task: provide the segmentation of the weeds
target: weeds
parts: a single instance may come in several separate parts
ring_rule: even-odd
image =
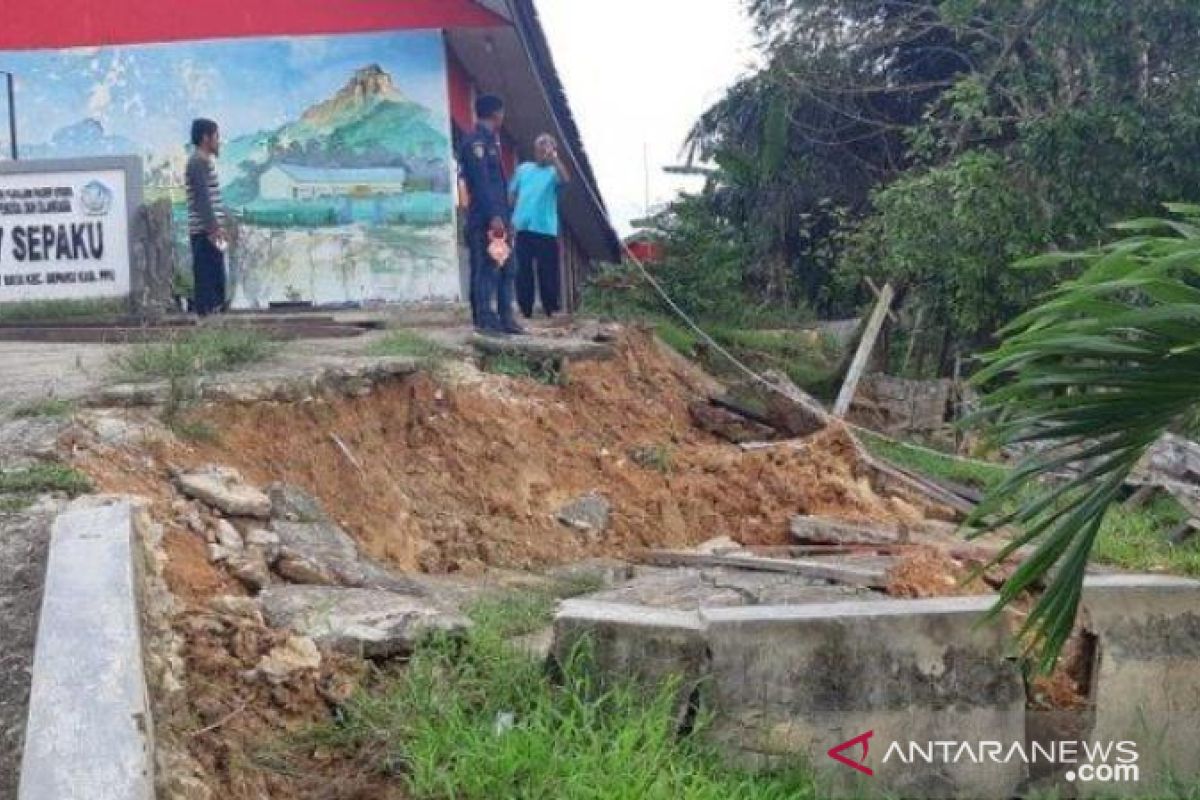
[[[450,353],[449,349],[440,344],[412,331],[399,330],[388,333],[386,337],[375,343],[370,347],[368,352],[375,356],[389,356],[410,357],[429,362],[437,362],[445,359]]]
[[[1093,556],[1097,561],[1130,570],[1147,571],[1163,570],[1200,578],[1200,541],[1195,540],[1174,546],[1168,539],[1168,533],[1186,518],[1186,512],[1172,497],[1164,496],[1139,508],[1131,509],[1118,505],[1111,508],[1104,519],[1093,550]],[[910,470],[936,478],[942,478],[986,490],[998,484],[1007,476],[1008,468],[1002,465],[935,454],[926,450],[865,433],[859,435],[866,447],[876,454]],[[1013,498],[1014,505],[1021,499]]]
[[[11,413],[14,418],[59,418],[68,416],[74,411],[74,404],[68,400],[56,398],[46,398],[21,404],[13,408]]]
[[[93,300],[70,300],[36,301],[17,303],[0,303],[0,322],[18,322],[113,317],[128,313],[128,303],[122,299],[95,299]]]
[[[0,471],[0,495],[31,495],[48,492],[62,492],[72,496],[80,495],[91,491],[91,481],[81,473],[69,467],[46,464],[12,470]]]
[[[670,446],[662,444],[635,447],[629,453],[631,460],[639,466],[645,469],[652,469],[664,474],[670,473],[673,468],[673,452]]]
[[[166,342],[138,345],[116,357],[114,362],[120,376],[128,380],[156,380],[185,379],[233,369],[263,360],[275,351],[275,345],[257,331],[228,328],[214,328],[178,335]]]
[[[175,435],[179,438],[194,442],[212,444],[220,441],[220,434],[215,426],[205,420],[187,418],[178,410],[172,414],[164,414],[164,421]]]
[[[698,736],[682,738],[677,734],[677,681],[648,690],[624,682],[601,690],[593,681],[586,648],[562,666],[560,682],[551,682],[541,664],[509,645],[504,639],[525,625],[512,626],[536,605],[540,623],[549,620],[543,597],[526,605],[510,599],[508,612],[474,610],[476,625],[464,641],[433,640],[418,648],[403,674],[369,694],[360,694],[344,709],[340,722],[312,734],[318,744],[370,757],[370,767],[382,774],[400,776],[413,800],[491,800],[508,797],[555,799],[590,798],[597,800],[800,800],[819,796],[808,772],[764,776],[726,770]]]
[[[561,360],[552,358],[532,360],[512,353],[502,353],[486,357],[484,364],[486,371],[496,374],[519,379],[530,379],[547,386],[560,386],[566,384],[566,377]]]

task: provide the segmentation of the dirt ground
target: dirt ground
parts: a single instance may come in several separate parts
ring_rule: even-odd
[[[0,512],[0,658],[0,800],[14,800],[17,795],[17,785],[20,769],[20,756],[27,714],[30,677],[52,519],[56,505],[49,504],[18,513]]]
[[[572,364],[566,385],[551,386],[458,368],[437,376],[422,373],[363,397],[296,405],[264,403],[206,408],[197,414],[220,434],[212,443],[185,443],[168,436],[139,448],[74,448],[74,461],[102,491],[137,494],[152,499],[152,515],[164,526],[165,581],[183,605],[174,624],[184,643],[187,680],[184,700],[163,725],[166,737],[183,744],[202,774],[215,777],[222,797],[384,798],[393,788],[373,785],[350,764],[337,763],[318,746],[280,751],[288,733],[328,716],[340,696],[364,676],[336,660],[299,683],[270,688],[244,677],[279,638],[258,621],[212,611],[212,598],[245,593],[238,584],[208,562],[204,542],[185,521],[191,511],[170,486],[171,470],[213,464],[235,467],[253,483],[288,482],[309,490],[368,553],[400,571],[476,575],[491,567],[531,570],[598,556],[629,556],[647,547],[686,547],[722,535],[752,545],[789,544],[788,522],[794,514],[815,514],[858,522],[918,522],[923,513],[907,503],[877,495],[858,465],[853,441],[844,430],[832,429],[810,438],[803,448],[781,447],[745,452],[693,427],[687,408],[703,378],[663,352],[649,334],[626,332],[614,361]],[[589,492],[599,492],[612,503],[611,529],[599,536],[577,533],[555,519],[557,509]]]
[[[686,406],[692,395],[686,379],[646,334],[632,333],[622,343],[618,360],[573,365],[567,386],[547,386],[490,375],[449,385],[424,374],[364,398],[294,407],[268,404],[210,409],[203,416],[220,434],[219,443],[160,449],[160,464],[182,467],[219,463],[237,467],[253,482],[287,481],[311,491],[370,554],[400,569],[437,573],[478,571],[487,566],[529,569],[603,555],[626,556],[641,548],[687,546],[724,534],[746,544],[787,544],[790,516],[807,513],[858,521],[890,522],[919,515],[908,504],[879,497],[856,468],[851,438],[838,429],[813,437],[804,449],[778,448],[746,453],[692,427]],[[554,512],[574,499],[596,490],[613,504],[612,530],[598,538],[582,536],[557,522]],[[131,475],[101,475],[100,482],[124,486]]]

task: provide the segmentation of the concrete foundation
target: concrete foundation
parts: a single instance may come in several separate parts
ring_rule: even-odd
[[[929,742],[1020,741],[1024,735],[1025,690],[1017,664],[1005,658],[1006,632],[1001,624],[978,625],[994,600],[981,597],[908,601],[886,600],[787,607],[752,607],[701,611],[711,655],[711,701],[718,714],[712,734],[731,759],[746,765],[778,767],[804,759],[826,777],[830,795],[890,792],[906,797],[1011,797],[1026,774],[1023,763],[911,763],[887,751],[895,741],[907,757],[910,740],[925,748]],[[846,756],[864,762],[875,774],[867,776],[827,756],[829,748],[870,731],[869,752],[853,747]]]
[[[53,528],[34,663],[29,714],[19,793],[20,800],[144,800],[153,796],[151,717],[143,668],[135,570],[133,512],[130,503],[89,499],[78,503],[56,519]]]
[[[1173,779],[1193,784],[1200,776],[1200,582],[1167,576],[1141,575],[1104,575],[1087,578],[1083,598],[1085,625],[1096,638],[1097,659],[1093,669],[1091,693],[1096,714],[1089,739],[1100,743],[1126,741],[1136,743],[1138,780],[1075,781],[1080,796],[1155,796],[1156,789],[1167,788]]]

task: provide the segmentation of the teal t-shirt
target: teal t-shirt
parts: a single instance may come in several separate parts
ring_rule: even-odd
[[[524,231],[557,237],[559,231],[558,208],[558,196],[559,176],[554,166],[543,166],[534,162],[525,162],[518,167],[510,183],[510,192],[517,194],[516,205],[513,216],[513,225],[517,231]]]

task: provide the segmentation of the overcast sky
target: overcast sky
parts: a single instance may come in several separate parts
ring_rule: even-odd
[[[642,216],[645,209],[645,151],[649,154],[650,205],[669,200],[682,188],[697,188],[697,178],[681,178],[664,174],[661,166],[677,163],[683,140],[698,116],[722,95],[724,89],[745,72],[753,60],[751,27],[739,0],[536,0],[554,55],[608,207],[622,235],[629,232],[629,220]]]

